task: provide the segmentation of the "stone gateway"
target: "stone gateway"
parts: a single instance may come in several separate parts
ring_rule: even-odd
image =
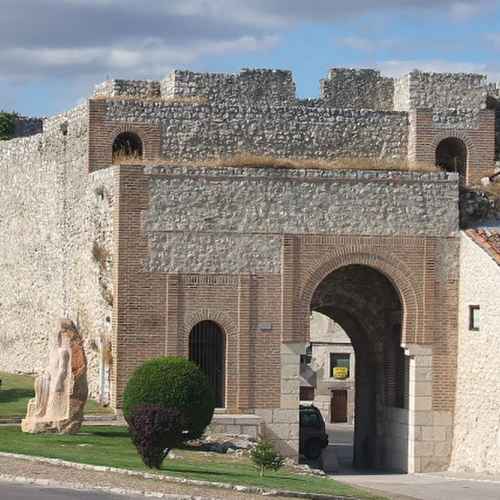
[[[0,370],[15,366],[26,372],[39,371],[49,339],[46,333],[54,313],[74,319],[87,353],[90,393],[119,411],[128,377],[145,359],[165,355],[183,356],[199,363],[211,377],[219,406],[212,423],[215,431],[267,437],[288,457],[299,457],[299,363],[310,342],[310,312],[322,313],[339,324],[349,337],[356,355],[354,465],[361,467],[388,468],[411,472],[443,470],[462,459],[453,450],[460,378],[457,374],[459,335],[460,232],[458,211],[459,185],[473,185],[494,172],[498,89],[479,75],[413,73],[395,80],[372,70],[333,69],[322,82],[319,99],[297,99],[290,71],[245,70],[235,75],[175,71],[161,81],[112,80],[99,85],[85,105],[43,121],[42,132],[0,143],[0,230],[5,236],[0,244],[0,279],[6,292],[0,303]],[[41,416],[57,392],[42,375],[29,418]],[[461,436],[474,422],[459,408]],[[500,453],[492,452],[488,468],[500,470]],[[28,333],[22,327],[24,317],[33,318],[33,326]],[[57,367],[68,363],[61,350]]]

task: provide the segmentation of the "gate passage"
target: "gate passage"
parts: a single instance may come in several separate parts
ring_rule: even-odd
[[[202,321],[194,326],[190,333],[189,342],[189,359],[198,365],[207,375],[214,391],[216,403],[216,407],[221,408],[225,407],[224,394],[224,381],[225,337],[223,331],[215,322],[209,321]]]

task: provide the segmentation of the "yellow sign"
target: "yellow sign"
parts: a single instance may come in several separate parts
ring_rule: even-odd
[[[334,378],[339,379],[343,379],[348,378],[349,374],[349,369],[345,367],[335,367],[333,370],[333,374]]]

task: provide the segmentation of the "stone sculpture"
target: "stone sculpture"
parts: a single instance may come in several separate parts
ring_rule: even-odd
[[[86,372],[88,367],[83,347],[83,341],[73,322],[69,320],[63,319],[55,336],[49,357],[48,368],[35,379],[35,398],[29,401],[26,418],[22,422],[22,431],[31,433],[55,432],[72,434],[79,432],[83,419],[83,410],[87,399],[88,391]]]

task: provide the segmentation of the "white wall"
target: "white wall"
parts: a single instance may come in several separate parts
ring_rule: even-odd
[[[461,238],[459,322],[459,341],[456,408],[454,426],[454,436],[451,469],[500,473],[500,266],[482,249],[462,232]],[[480,305],[480,331],[469,331],[469,305]]]

